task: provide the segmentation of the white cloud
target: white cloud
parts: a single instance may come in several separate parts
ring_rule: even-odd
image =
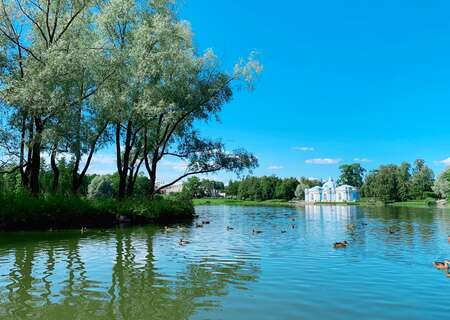
[[[436,161],[435,162],[436,165],[441,165],[450,166],[450,157],[442,160]]]
[[[266,169],[273,170],[279,170],[283,169],[283,166],[276,165],[272,165],[270,166]]]
[[[313,164],[326,165],[336,164],[342,161],[342,159],[338,158],[313,158],[315,159],[311,159],[305,160],[305,163],[309,164]]]
[[[305,146],[301,147],[295,146],[297,147],[292,147],[292,150],[307,152],[313,151],[315,150],[314,147],[309,147]]]
[[[357,162],[366,163],[371,162],[371,160],[367,158],[353,158],[353,161]]]
[[[92,164],[107,165],[115,165],[117,160],[115,155],[111,154],[96,154],[98,155],[94,155],[92,159]],[[86,161],[86,157],[87,159],[86,155],[83,159],[83,162]]]
[[[161,162],[161,164],[162,166],[169,167],[172,169],[177,171],[182,172],[186,171],[188,164],[187,162],[181,161],[165,161]]]

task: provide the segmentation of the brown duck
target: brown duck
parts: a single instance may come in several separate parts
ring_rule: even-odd
[[[448,270],[449,268],[450,260],[446,259],[445,260],[441,262],[442,261],[435,261],[432,263],[435,267],[436,269],[443,270]]]
[[[344,242],[335,242],[333,246],[335,249],[342,248],[346,248],[348,244],[348,242],[346,241],[342,241]]]

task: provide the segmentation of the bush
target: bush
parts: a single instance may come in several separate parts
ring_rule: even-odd
[[[126,221],[133,223],[161,223],[174,222],[194,217],[194,209],[192,203],[187,201],[176,201],[164,199],[151,200],[147,199],[133,199],[122,201],[118,201],[114,199],[98,199],[94,200],[69,196],[46,195],[38,198],[25,194],[0,194],[0,229],[9,230],[54,229],[90,227],[107,227]]]
[[[425,199],[426,198],[437,199],[438,197],[438,195],[434,192],[430,192],[428,191],[423,193]]]
[[[113,197],[114,193],[113,181],[110,175],[103,175],[101,176],[97,176],[93,178],[88,187],[88,197],[92,199],[107,198]]]

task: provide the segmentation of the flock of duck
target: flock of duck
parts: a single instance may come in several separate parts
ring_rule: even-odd
[[[433,261],[432,263],[435,268],[439,270],[445,270],[450,278],[450,259],[445,259],[442,261]],[[333,248],[338,249],[344,249],[350,244],[346,240],[333,243]],[[389,226],[386,231],[391,234],[395,234],[401,230],[399,226]],[[204,220],[195,224],[195,228],[201,228],[205,225],[211,224],[209,220]],[[351,232],[355,231],[357,227],[355,224],[347,224],[347,230]],[[185,239],[179,239],[179,245],[182,246],[186,245],[191,242]],[[261,234],[263,231],[252,228],[252,235]],[[228,225],[225,230],[230,231],[235,229]],[[169,232],[174,228],[165,227],[165,232]],[[295,225],[291,223],[290,228],[295,230]],[[360,226],[362,227],[367,226],[367,223],[361,223]],[[281,230],[281,233],[286,233],[288,230]],[[295,218],[291,217],[290,220],[295,222]],[[450,244],[450,236],[448,236],[448,241]],[[200,218],[197,214],[194,218]],[[182,229],[184,228],[179,226],[177,229]]]

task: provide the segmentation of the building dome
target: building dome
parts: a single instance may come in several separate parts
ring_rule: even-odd
[[[333,189],[335,188],[335,184],[334,180],[330,177],[326,183],[324,183],[323,188],[326,189]]]

